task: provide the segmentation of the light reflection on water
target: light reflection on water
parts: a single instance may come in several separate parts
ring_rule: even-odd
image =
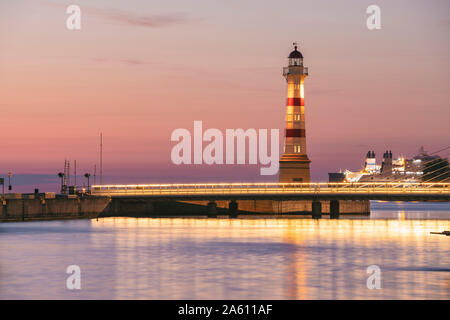
[[[402,204],[373,203],[371,217],[334,220],[324,219],[318,221],[307,218],[241,218],[237,219],[177,218],[106,218],[97,220],[86,220],[4,223],[0,225],[0,298],[39,299],[310,299],[450,299],[450,237],[429,234],[433,231],[450,230],[450,204],[443,204],[439,206],[419,204],[404,208]],[[82,289],[78,291],[66,290],[66,267],[73,264],[80,265],[82,274]],[[382,290],[368,290],[366,268],[374,263],[381,268]],[[415,220],[425,218],[433,220]]]

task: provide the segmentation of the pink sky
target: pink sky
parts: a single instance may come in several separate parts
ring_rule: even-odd
[[[310,74],[305,83],[308,155],[312,161],[312,180],[327,180],[327,173],[347,168],[359,169],[369,148],[375,150],[379,160],[385,149],[391,149],[395,155],[413,156],[422,144],[431,152],[449,146],[450,90],[449,1],[438,1],[281,1],[266,3],[259,1],[110,1],[16,1],[0,2],[0,76],[1,144],[0,173],[53,175],[62,170],[64,159],[77,160],[79,173],[91,172],[98,161],[98,134],[104,132],[104,182],[216,181],[225,180],[276,180],[276,177],[263,177],[256,166],[176,166],[171,163],[170,152],[175,143],[170,142],[170,133],[177,128],[193,129],[193,120],[202,120],[205,128],[279,128],[283,135],[286,85],[281,73],[293,41],[298,41]],[[65,8],[70,4],[80,5],[82,12],[82,30],[67,31]],[[370,31],[366,28],[366,6],[376,3],[381,7],[382,30]]]

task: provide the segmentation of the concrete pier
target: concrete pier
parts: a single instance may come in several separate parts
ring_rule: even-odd
[[[330,203],[330,218],[333,219],[339,219],[340,212],[340,208],[339,201],[335,200],[331,200]]]
[[[76,197],[74,198],[54,198],[52,199],[38,198],[29,199],[25,198],[19,199],[5,199],[0,202],[0,221],[22,221],[35,220],[58,219],[89,218],[96,217],[103,212],[108,209],[111,200],[107,197],[90,197],[82,198]]]
[[[313,201],[312,204],[312,218],[316,219],[320,219],[322,216],[322,205],[320,201]]]
[[[244,214],[256,213],[265,214],[289,215],[298,214],[311,215],[312,211],[312,200],[288,200],[284,201],[272,200],[236,200],[238,207],[238,212]],[[362,215],[370,215],[370,202],[367,200],[338,200],[339,204],[339,214]],[[330,200],[320,200],[322,207],[322,214],[330,214]],[[198,208],[205,207],[207,206],[208,201],[181,201],[178,203],[184,203],[198,206]],[[229,201],[221,200],[216,200],[218,210],[222,208],[227,209],[229,208]]]
[[[292,200],[286,201],[264,200],[230,200],[190,201],[156,200],[144,197],[114,198],[103,196],[94,197],[90,196],[74,196],[60,196],[49,199],[42,197],[27,198],[26,196],[0,200],[0,221],[21,221],[55,219],[70,219],[125,216],[132,217],[164,217],[187,216],[201,216],[216,217],[220,215],[235,218],[239,215],[261,214],[266,215],[312,215],[317,218],[329,213],[331,218],[337,218],[342,214],[370,214],[370,201],[356,201]]]
[[[229,216],[232,218],[236,218],[238,215],[238,205],[236,201],[234,200],[229,202]]]
[[[209,218],[216,218],[217,216],[217,206],[216,202],[212,201],[210,201],[207,206],[207,214]]]

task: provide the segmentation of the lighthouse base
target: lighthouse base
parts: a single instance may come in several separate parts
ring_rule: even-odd
[[[306,155],[290,154],[284,154],[279,162],[279,182],[284,183],[298,182],[302,183],[306,183],[310,182],[310,161]]]

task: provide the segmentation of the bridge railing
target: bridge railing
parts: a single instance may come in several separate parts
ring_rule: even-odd
[[[186,184],[145,184],[123,185],[93,185],[91,193],[94,195],[108,195],[112,196],[127,195],[179,195],[202,194],[273,194],[282,193],[286,194],[305,193],[408,193],[450,193],[450,183],[395,183],[397,182],[385,183],[378,182],[372,183],[321,183],[208,183]]]

